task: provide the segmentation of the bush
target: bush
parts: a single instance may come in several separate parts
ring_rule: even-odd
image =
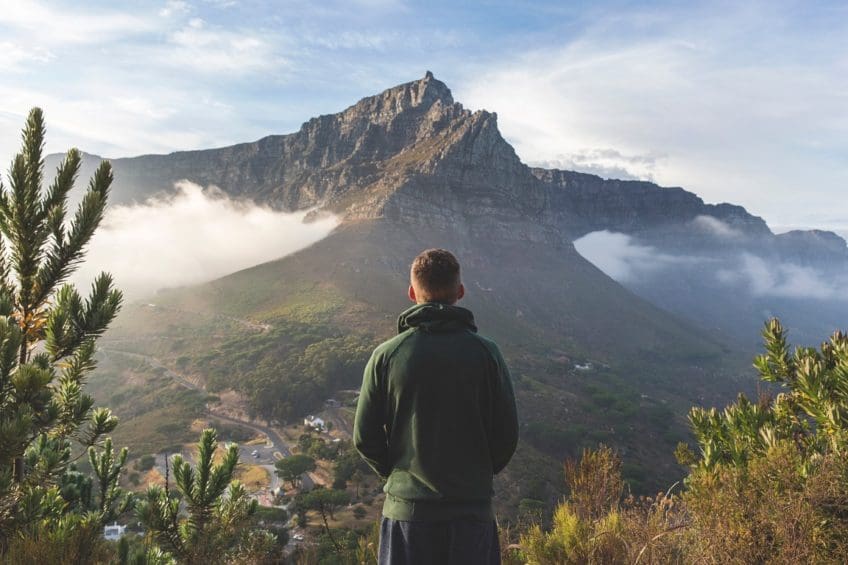
[[[149,454],[145,454],[137,461],[136,467],[139,471],[144,472],[151,470],[155,465],[155,457]]]
[[[569,489],[568,499],[556,508],[551,529],[546,531],[537,523],[521,536],[519,544],[505,555],[506,562],[542,564],[630,564],[635,562],[656,563],[682,563],[682,547],[676,534],[685,522],[678,500],[670,494],[659,493],[656,498],[623,496],[624,490],[620,458],[609,448],[602,446],[596,450],[584,450],[581,460],[566,462],[566,478]]]
[[[711,555],[716,562],[848,563],[848,516],[844,510],[848,501],[848,464],[843,458],[832,455],[819,458],[807,470],[797,448],[791,442],[783,441],[751,459],[743,466],[722,466],[713,470],[696,469],[688,480],[688,490],[683,497],[691,522],[687,536],[692,555]]]
[[[680,463],[691,465],[685,492],[678,497],[668,492],[649,498],[623,498],[622,462],[607,448],[584,452],[581,461],[566,463],[569,498],[555,510],[552,527],[546,531],[537,523],[521,536],[519,547],[506,552],[506,562],[537,563],[848,563],[848,350],[848,336],[838,332],[818,350],[802,347],[790,353],[784,329],[777,320],[769,321],[764,331],[766,353],[754,362],[764,381],[781,385],[784,390],[775,397],[764,396],[754,403],[743,396],[725,410],[693,408],[689,417],[700,448],[699,457],[685,444],[679,444],[675,454]],[[640,478],[640,468],[628,468],[629,475]]]

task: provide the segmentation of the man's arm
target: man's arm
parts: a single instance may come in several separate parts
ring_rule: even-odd
[[[495,475],[504,469],[513,455],[517,446],[518,438],[518,428],[517,411],[512,383],[508,368],[497,346],[491,348],[496,361],[497,369],[493,390],[493,411],[492,436],[489,440],[493,471]]]
[[[385,429],[385,393],[380,385],[380,357],[375,350],[366,366],[355,417],[353,435],[354,446],[362,457],[375,472],[383,478],[387,478],[391,470],[388,454],[388,440]]]

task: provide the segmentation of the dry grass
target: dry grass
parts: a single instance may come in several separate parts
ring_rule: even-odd
[[[234,476],[243,483],[249,492],[255,492],[269,488],[270,484],[270,476],[267,470],[261,466],[251,465],[239,465]]]
[[[140,484],[144,489],[149,484],[164,485],[164,478],[162,474],[155,468],[146,472],[141,479]]]

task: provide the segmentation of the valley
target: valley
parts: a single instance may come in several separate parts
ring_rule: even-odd
[[[139,202],[186,179],[238,201],[286,211],[308,211],[307,220],[331,213],[339,223],[328,236],[300,251],[197,285],[167,288],[128,305],[104,338],[103,374],[109,374],[109,348],[147,366],[140,374],[116,372],[96,383],[102,399],[129,423],[115,438],[143,453],[186,442],[194,419],[218,417],[280,431],[323,409],[326,400],[359,386],[363,367],[374,346],[394,333],[396,316],[405,309],[408,261],[425,247],[446,247],[459,256],[469,294],[462,304],[474,312],[479,331],[500,343],[515,381],[521,425],[521,442],[515,460],[497,480],[497,509],[502,516],[516,518],[527,508],[553,508],[565,490],[561,462],[601,443],[621,452],[628,489],[637,494],[663,491],[685,474],[672,456],[678,443],[691,440],[686,414],[692,406],[722,406],[741,392],[757,395],[751,364],[759,326],[768,315],[781,314],[804,339],[821,339],[824,326],[840,321],[844,306],[815,296],[781,296],[787,282],[775,279],[771,293],[752,294],[744,279],[728,279],[739,256],[799,267],[785,273],[840,277],[848,264],[848,249],[837,235],[811,231],[775,236],[763,220],[732,204],[708,204],[691,192],[640,181],[619,181],[566,171],[530,169],[498,132],[496,113],[466,110],[430,72],[425,77],[364,99],[340,113],[312,118],[298,132],[225,148],[114,160],[116,204]],[[630,264],[649,265],[650,276],[634,278],[607,273],[578,252],[574,242],[596,233],[625,234]],[[87,155],[84,166],[94,166],[99,158]]]

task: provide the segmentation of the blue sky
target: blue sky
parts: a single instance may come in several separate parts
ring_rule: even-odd
[[[295,130],[311,116],[340,110],[362,97],[433,71],[468,108],[497,111],[502,132],[526,162],[596,172],[604,176],[648,178],[665,185],[682,185],[710,201],[738,202],[776,226],[816,226],[848,231],[848,10],[846,3],[780,2],[410,2],[401,0],[295,1],[265,2],[218,0],[135,2],[56,2],[0,0],[0,158],[6,170],[28,107],[42,105],[48,118],[50,151],[74,146],[110,157],[219,146]]]

